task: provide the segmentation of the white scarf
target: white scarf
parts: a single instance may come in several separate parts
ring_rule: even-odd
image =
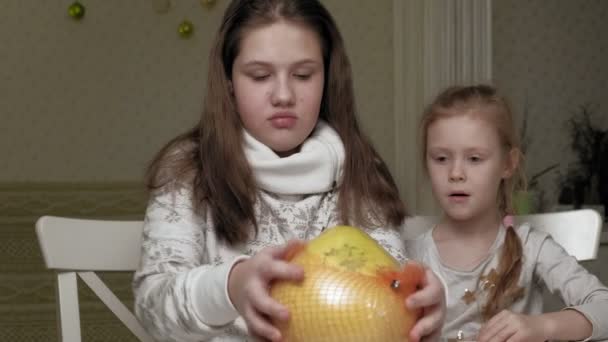
[[[301,195],[325,192],[331,190],[334,185],[340,183],[341,179],[345,153],[343,144],[337,132],[324,121],[319,120],[310,137],[302,144],[300,151],[282,159],[271,149],[256,139],[244,129],[244,149],[246,157],[252,169],[257,184],[261,189],[278,194],[291,195]]]

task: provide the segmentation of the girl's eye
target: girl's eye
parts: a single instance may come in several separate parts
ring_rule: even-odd
[[[263,81],[267,79],[270,75],[268,74],[264,74],[260,75],[252,75],[251,78],[255,81]]]
[[[306,73],[298,73],[293,75],[298,79],[302,80],[306,80],[310,79],[311,75],[312,74]]]
[[[477,156],[473,156],[469,158],[471,162],[477,163],[478,162],[482,161],[481,157]]]
[[[435,159],[434,160],[441,163],[446,161],[447,159],[447,157],[443,156],[437,156],[433,158]]]

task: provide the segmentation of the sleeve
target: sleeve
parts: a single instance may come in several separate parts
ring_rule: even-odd
[[[535,275],[542,280],[550,292],[559,294],[569,309],[576,310],[585,316],[591,323],[593,327],[592,335],[588,340],[601,340],[608,339],[608,302],[608,288],[601,283],[597,277],[590,273],[548,235],[540,244],[535,271]]]
[[[135,300],[135,313],[146,329],[157,339],[163,341],[205,341],[223,333],[228,326],[239,316],[232,304],[227,294],[227,279],[233,264],[243,257],[237,257],[224,263],[211,264],[204,252],[205,241],[210,226],[192,210],[190,193],[185,188],[170,192],[153,194],[147,209],[144,224],[141,263],[134,276],[133,285]]]
[[[407,259],[405,252],[405,246],[401,238],[399,233],[396,229],[390,228],[377,228],[373,229],[367,230],[367,233],[375,240],[392,256],[402,265]]]

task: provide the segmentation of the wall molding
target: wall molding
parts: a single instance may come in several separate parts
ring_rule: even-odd
[[[146,191],[143,184],[134,182],[82,183],[67,183],[42,182],[38,183],[0,183],[0,224],[11,222],[17,223],[22,222],[30,222],[43,215],[112,218],[128,218],[138,214],[142,217],[145,206]]]

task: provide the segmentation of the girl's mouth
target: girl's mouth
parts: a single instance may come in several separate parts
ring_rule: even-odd
[[[462,192],[454,192],[449,194],[449,198],[451,201],[459,203],[462,202],[466,201],[470,196],[468,193]]]
[[[462,192],[453,192],[455,193],[450,193],[449,197],[464,197],[469,196],[469,194]]]

